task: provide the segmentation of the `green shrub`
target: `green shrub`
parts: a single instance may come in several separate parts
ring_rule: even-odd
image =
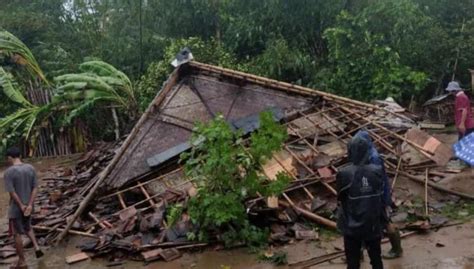
[[[267,242],[268,231],[260,229],[249,223],[244,202],[258,193],[265,196],[281,194],[290,179],[284,174],[280,173],[275,181],[270,181],[262,174],[262,164],[276,151],[280,150],[287,137],[286,130],[273,120],[271,113],[265,112],[260,115],[260,129],[253,133],[248,140],[243,139],[240,132],[233,132],[221,114],[207,124],[198,124],[192,138],[193,147],[190,152],[182,155],[182,159],[186,160],[185,169],[187,177],[194,178],[198,188],[198,194],[190,200],[188,206],[188,212],[193,222],[200,227],[197,237],[203,242],[215,233],[219,234],[219,239],[225,242],[226,246],[243,243],[249,246],[258,246]]]

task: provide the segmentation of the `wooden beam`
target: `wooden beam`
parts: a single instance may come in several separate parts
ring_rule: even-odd
[[[292,202],[286,194],[283,194],[284,198],[289,202],[287,203],[283,201],[281,201],[278,203],[287,208],[292,208],[307,218],[319,224],[323,225],[332,229],[337,229],[337,227],[336,223],[330,220],[313,213],[297,206]]]

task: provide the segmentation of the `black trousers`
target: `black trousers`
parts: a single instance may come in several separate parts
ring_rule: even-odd
[[[360,262],[361,248],[363,243],[367,250],[370,260],[373,269],[383,269],[383,266],[381,254],[381,238],[376,238],[378,239],[368,241],[362,240],[357,239],[346,236],[344,236],[344,243],[345,253],[347,265],[347,269],[360,269]]]

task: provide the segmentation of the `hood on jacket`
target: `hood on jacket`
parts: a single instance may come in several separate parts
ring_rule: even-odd
[[[358,131],[355,135],[355,137],[359,137],[367,141],[371,149],[372,148],[374,147],[374,145],[371,138],[369,134],[366,130],[362,130]]]
[[[370,151],[371,149],[369,142],[365,139],[361,137],[356,135],[351,140],[348,145],[348,156],[350,161],[355,165],[359,165],[368,164],[369,162]]]

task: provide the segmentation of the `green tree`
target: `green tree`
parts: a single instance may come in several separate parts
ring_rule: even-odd
[[[245,243],[250,246],[265,244],[267,240],[265,232],[250,224],[246,212],[244,201],[259,194],[268,196],[281,194],[288,182],[288,175],[280,173],[275,181],[270,181],[263,174],[261,166],[271,157],[273,152],[280,150],[287,136],[285,128],[274,122],[271,112],[263,112],[260,117],[260,128],[250,136],[249,140],[245,141],[239,132],[233,132],[221,114],[208,124],[198,124],[192,138],[193,147],[190,153],[182,153],[182,159],[186,161],[185,170],[187,176],[194,179],[198,187],[198,194],[188,202],[188,211],[192,220],[199,228],[198,240],[207,240],[209,235],[218,230],[221,234],[220,238],[228,246],[238,243]]]
[[[418,50],[415,35],[409,32],[413,29],[417,29],[418,19],[410,19],[419,15],[417,8],[409,1],[400,1],[392,4],[383,1],[377,4],[369,6],[356,16],[343,11],[338,18],[337,27],[327,29],[325,35],[328,41],[329,51],[329,67],[325,74],[327,87],[336,93],[364,100],[370,100],[376,98],[385,98],[390,96],[404,100],[408,100],[414,94],[420,94],[427,82],[427,74],[418,70],[409,65],[407,58],[413,55],[413,50]],[[412,49],[404,47],[411,41],[415,42]],[[380,20],[382,23],[373,23]],[[404,36],[409,34],[409,38]]]

